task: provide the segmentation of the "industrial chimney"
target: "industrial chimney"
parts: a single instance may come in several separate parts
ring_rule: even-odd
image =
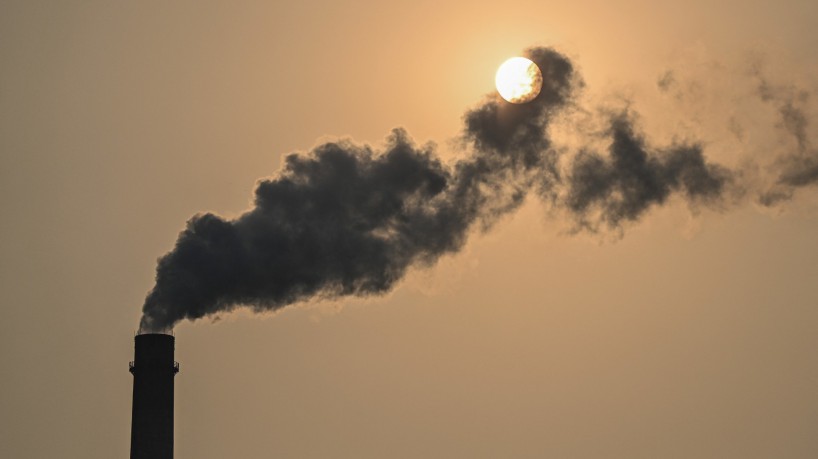
[[[132,408],[131,459],[173,459],[174,421],[174,376],[179,370],[179,364],[174,361],[174,353],[175,339],[172,335],[156,333],[135,335],[135,360],[128,365],[134,378]]]

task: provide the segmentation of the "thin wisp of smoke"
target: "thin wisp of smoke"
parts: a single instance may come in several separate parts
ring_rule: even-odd
[[[740,187],[741,172],[707,161],[701,142],[675,143],[667,147],[653,147],[636,126],[636,114],[625,110],[604,116],[606,149],[580,148],[573,152],[554,147],[549,128],[559,115],[576,107],[583,83],[570,59],[550,48],[530,48],[525,54],[541,68],[544,87],[534,101],[514,105],[494,96],[464,114],[462,140],[468,156],[450,165],[440,161],[432,145],[417,146],[403,129],[394,129],[380,151],[348,141],[328,142],[307,153],[289,155],[277,175],[258,184],[253,208],[232,221],[209,213],[193,216],[180,234],[173,250],[158,260],[155,285],[146,298],[139,330],[144,332],[168,330],[181,321],[211,316],[242,306],[265,312],[313,298],[377,295],[390,291],[412,266],[431,266],[442,256],[460,251],[473,230],[488,230],[500,217],[516,210],[530,193],[568,214],[578,228],[590,231],[614,229],[644,216],[651,207],[662,205],[674,194],[691,204],[719,207],[725,195]],[[804,140],[800,157],[786,159],[774,199],[787,199],[795,188],[818,182],[818,160],[806,137],[807,120],[794,104],[783,104],[780,111],[787,128]]]
[[[754,74],[758,80],[758,94],[761,100],[775,107],[780,119],[778,126],[791,137],[795,145],[793,149],[777,156],[775,165],[779,175],[773,185],[760,193],[759,200],[764,205],[773,205],[781,201],[792,199],[796,190],[806,186],[818,185],[818,149],[812,144],[809,134],[809,119],[805,111],[805,107],[810,100],[810,92],[790,86],[781,87],[773,84],[766,79],[760,68],[755,67]]]
[[[803,75],[775,53],[770,57],[759,51],[749,53],[737,62],[726,64],[706,61],[683,65],[682,70],[668,70],[656,81],[660,92],[675,99],[701,102],[699,109],[728,111],[729,119],[710,118],[709,124],[718,127],[717,132],[711,134],[711,139],[724,144],[724,140],[735,137],[731,148],[742,160],[732,171],[733,185],[741,185],[735,191],[740,197],[749,198],[763,206],[772,206],[792,199],[799,189],[818,185],[818,150],[815,146],[816,134],[812,121],[818,114],[814,94],[818,88],[813,75]],[[717,100],[713,94],[720,94]]]

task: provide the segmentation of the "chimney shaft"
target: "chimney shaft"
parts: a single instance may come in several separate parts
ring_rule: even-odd
[[[134,378],[132,408],[131,459],[173,459],[174,405],[174,376],[179,370],[179,365],[174,360],[174,352],[175,340],[174,336],[165,334],[140,334],[135,337],[135,359],[129,366]]]

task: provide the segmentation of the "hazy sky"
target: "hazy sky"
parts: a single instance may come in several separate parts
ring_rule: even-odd
[[[48,2],[0,1],[0,280],[0,458],[123,458],[129,451],[133,340],[145,295],[153,285],[157,257],[171,249],[187,218],[207,210],[232,218],[249,208],[257,180],[276,174],[283,156],[341,136],[379,146],[392,128],[402,125],[417,142],[435,141],[444,160],[463,154],[456,146],[464,112],[492,92],[497,65],[533,45],[552,46],[569,56],[585,79],[587,106],[631,104],[647,136],[658,143],[692,136],[704,143],[708,157],[731,165],[761,159],[790,147],[776,109],[754,94],[758,74],[798,96],[810,140],[817,143],[818,3],[810,1],[589,2],[210,2]],[[818,187],[804,187],[790,201],[766,208],[749,196],[722,209],[691,209],[679,199],[612,233],[570,235],[571,223],[533,199],[486,234],[473,234],[464,250],[427,269],[416,269],[387,297],[310,302],[260,317],[244,312],[177,326],[176,458],[202,458],[805,458],[818,457]],[[656,82],[670,74],[675,82],[670,91],[660,91]]]

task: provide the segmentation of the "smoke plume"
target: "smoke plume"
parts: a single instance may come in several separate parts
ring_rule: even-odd
[[[180,234],[173,250],[158,260],[155,285],[145,300],[140,331],[165,331],[184,319],[193,320],[245,306],[258,311],[274,310],[312,298],[383,294],[395,286],[412,266],[431,266],[443,255],[459,251],[473,230],[487,230],[502,216],[517,209],[529,194],[538,195],[546,204],[566,212],[580,229],[595,231],[636,220],[675,194],[693,205],[719,205],[727,193],[742,187],[740,172],[708,161],[700,142],[674,143],[664,148],[651,145],[637,127],[635,114],[626,110],[605,115],[605,149],[554,147],[548,128],[562,115],[577,109],[584,84],[570,60],[551,48],[532,48],[525,53],[542,69],[543,89],[532,102],[512,105],[494,95],[464,114],[463,146],[467,157],[449,165],[439,159],[432,145],[417,146],[403,129],[394,129],[380,151],[348,141],[327,142],[308,153],[288,155],[280,172],[257,186],[253,208],[232,221],[209,213],[193,216]],[[800,139],[798,154],[782,158],[781,173],[774,189],[759,193],[762,203],[789,198],[795,188],[818,182],[818,161],[806,135],[807,119],[795,103],[768,87],[769,102],[778,104],[784,127]],[[672,73],[663,79],[664,90],[675,84]]]
[[[611,117],[608,134],[611,139],[607,156],[591,151],[581,150],[572,160],[566,182],[567,194],[565,204],[581,226],[592,230],[602,224],[615,229],[624,221],[635,221],[652,206],[664,203],[672,193],[680,193],[692,203],[713,203],[720,200],[725,190],[734,181],[732,172],[721,166],[706,162],[701,145],[676,145],[660,150],[650,150],[642,137],[635,132],[632,122],[625,113]]]
[[[764,102],[774,107],[779,117],[778,127],[790,137],[792,146],[782,154],[776,155],[774,167],[778,172],[778,177],[773,185],[761,193],[759,201],[765,205],[773,205],[783,200],[790,200],[797,189],[807,186],[818,185],[818,148],[814,147],[809,136],[809,119],[805,110],[812,93],[792,86],[781,86],[771,83],[764,75],[760,65],[755,65],[752,72],[758,81],[758,96]]]

